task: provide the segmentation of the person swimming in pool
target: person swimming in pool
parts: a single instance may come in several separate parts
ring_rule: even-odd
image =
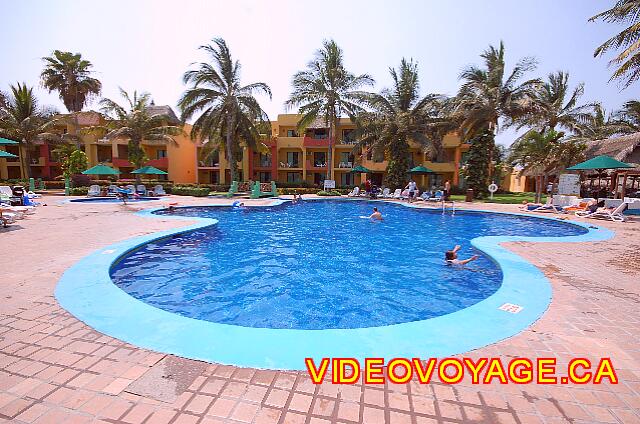
[[[448,265],[463,265],[476,260],[480,257],[478,255],[474,255],[467,259],[463,260],[458,259],[457,253],[461,247],[460,245],[456,245],[453,249],[445,252],[445,260]]]
[[[375,207],[373,208],[373,212],[369,217],[369,219],[373,220],[382,221],[383,219],[381,212],[379,212],[377,207]]]
[[[245,209],[246,207],[244,203],[245,202],[236,201],[234,203],[233,201],[232,208],[235,209]]]

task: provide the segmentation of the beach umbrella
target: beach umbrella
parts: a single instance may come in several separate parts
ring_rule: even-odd
[[[18,142],[4,138],[0,137],[0,145],[15,145],[19,144]]]
[[[157,175],[168,175],[168,173],[152,166],[145,166],[143,167],[138,169],[131,172],[133,174]]]
[[[357,166],[351,169],[350,173],[371,173],[371,170],[370,170],[365,167],[361,165],[357,165]]]
[[[415,167],[410,170],[409,169],[409,173],[414,174],[426,174],[435,173],[435,172],[421,165]]]
[[[617,160],[607,155],[601,155],[570,167],[566,170],[595,170],[598,174],[598,186],[600,191],[600,181],[602,175],[606,169],[622,169],[633,168],[633,165],[628,164]],[[613,177],[611,182],[613,185]]]
[[[619,161],[609,156],[605,155],[601,155],[593,158],[584,162],[577,164],[571,167],[567,168],[567,170],[597,170],[614,169],[618,169],[633,168],[633,166],[629,164]]]
[[[106,165],[100,164],[81,172],[83,173],[81,174],[88,175],[117,175],[121,172],[113,168]]]
[[[2,150],[0,150],[0,158],[17,158],[18,156]]]

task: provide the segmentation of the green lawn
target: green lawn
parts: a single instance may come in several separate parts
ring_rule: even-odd
[[[533,202],[535,198],[535,193],[526,192],[524,193],[498,194],[495,194],[492,200],[488,198],[479,200],[477,199],[473,201],[477,202],[499,203],[504,204],[519,204],[526,200],[528,202]],[[465,195],[451,195],[451,200],[456,201],[465,201]],[[543,201],[546,199],[543,195]]]

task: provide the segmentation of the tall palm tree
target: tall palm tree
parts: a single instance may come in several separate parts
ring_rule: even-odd
[[[535,86],[532,95],[533,109],[526,115],[518,127],[529,126],[533,127],[544,133],[547,129],[554,130],[558,127],[571,131],[575,131],[579,125],[590,118],[594,104],[578,105],[578,101],[584,93],[584,83],[580,83],[571,90],[569,86],[569,73],[561,71],[548,74],[548,80]]]
[[[80,149],[80,141],[77,137],[78,122],[77,113],[81,111],[93,97],[100,94],[102,86],[99,80],[90,76],[92,72],[92,65],[90,61],[82,59],[81,54],[54,50],[51,56],[42,58],[45,64],[41,77],[42,84],[49,92],[56,91],[70,114],[74,127],[70,136],[75,139],[76,147]]]
[[[317,119],[321,119],[324,124],[329,130],[329,145],[327,165],[327,179],[332,179],[333,171],[332,158],[333,142],[334,135],[338,133],[339,119],[345,115],[354,120],[357,113],[362,111],[360,88],[373,85],[374,81],[368,74],[354,75],[346,69],[342,50],[334,40],[324,40],[322,48],[316,51],[314,59],[309,62],[306,70],[297,72],[293,77],[292,84],[292,92],[285,104],[286,109],[297,107],[299,112],[302,116],[298,123],[298,129],[302,131]]]
[[[611,49],[623,49],[609,63],[609,65],[617,66],[610,80],[618,80],[622,82],[624,89],[640,78],[640,0],[618,0],[613,7],[590,18],[589,21],[602,20],[609,23],[621,23],[629,26],[618,34],[606,41],[594,51],[594,57],[602,56]]]
[[[443,100],[441,96],[430,94],[421,98],[419,92],[419,83],[417,63],[403,58],[398,69],[389,68],[393,83],[393,88],[382,90],[379,94],[371,93],[362,96],[363,101],[372,111],[361,112],[356,120],[357,124],[356,136],[358,141],[356,149],[370,150],[377,157],[388,157],[387,173],[385,179],[385,184],[390,187],[401,187],[405,184],[409,169],[409,142],[414,141],[433,156],[442,148],[436,145],[436,140],[441,143],[442,138],[439,134],[443,123],[437,120],[436,111]],[[435,139],[426,137],[427,131],[439,135]]]
[[[604,139],[616,134],[623,134],[628,132],[628,128],[624,122],[616,115],[621,112],[613,113],[608,113],[600,103],[594,103],[592,107],[592,112],[581,121],[577,125],[574,129],[574,134],[570,137],[575,140],[588,141]]]
[[[640,101],[636,100],[632,100],[624,103],[623,107],[620,111],[615,112],[613,116],[617,125],[619,126],[619,133],[623,134],[627,134],[636,132],[640,132]]]
[[[55,111],[39,107],[37,99],[33,92],[33,87],[29,87],[24,83],[10,86],[10,94],[4,97],[4,101],[0,103],[0,134],[19,142],[21,151],[20,157],[22,163],[23,177],[32,178],[31,161],[31,150],[37,140],[44,140],[53,141],[59,138],[50,131],[57,122],[53,117]]]
[[[260,149],[260,125],[270,120],[253,94],[265,94],[271,99],[271,90],[267,84],[260,82],[242,85],[239,62],[233,60],[226,42],[221,38],[215,38],[212,45],[206,45],[199,47],[211,56],[212,63],[200,63],[196,69],[187,71],[183,77],[183,83],[192,85],[183,94],[178,103],[182,113],[182,120],[185,121],[200,113],[193,125],[191,132],[191,138],[199,137],[224,147],[230,170],[232,181],[238,181],[238,173],[236,161],[242,143],[249,147]]]
[[[458,93],[456,113],[461,121],[460,132],[463,139],[470,140],[472,145],[470,155],[474,157],[474,147],[473,138],[478,137],[483,142],[477,142],[477,149],[488,150],[488,152],[479,152],[476,156],[487,159],[486,166],[479,164],[484,169],[473,169],[466,179],[469,184],[478,194],[484,193],[492,173],[493,151],[495,146],[494,139],[502,120],[508,127],[526,116],[533,109],[533,89],[540,84],[540,79],[532,79],[520,82],[524,75],[535,68],[536,60],[528,57],[519,60],[508,75],[505,69],[505,46],[501,41],[498,47],[491,46],[480,55],[484,62],[483,68],[473,65],[464,69],[459,77],[464,81]]]
[[[161,114],[150,114],[149,109],[151,105],[151,95],[145,92],[139,94],[134,90],[132,97],[120,87],[121,96],[127,101],[125,107],[112,100],[105,98],[100,101],[101,109],[108,119],[106,125],[90,127],[85,131],[106,130],[106,138],[111,140],[121,138],[128,140],[128,160],[137,168],[141,167],[146,158],[141,145],[142,141],[158,141],[166,143],[174,143],[175,141],[173,137],[182,134],[182,128],[178,126],[168,125],[168,117]]]

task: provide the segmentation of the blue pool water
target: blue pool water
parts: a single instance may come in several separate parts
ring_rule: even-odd
[[[70,202],[79,203],[122,203],[121,199],[114,197],[94,197],[92,198],[86,198],[76,199],[70,200]],[[159,197],[131,197],[127,199],[127,203],[136,202],[155,200],[159,200]]]
[[[312,329],[372,327],[427,319],[460,310],[487,298],[499,288],[502,278],[501,271],[493,261],[471,247],[470,240],[479,236],[506,235],[531,236],[563,236],[585,234],[584,228],[557,221],[501,214],[463,212],[443,214],[436,210],[418,210],[397,205],[358,201],[309,201],[302,204],[240,210],[216,207],[180,208],[173,212],[162,211],[158,214],[217,218],[219,225],[149,243],[125,255],[109,270],[114,283],[132,296],[155,307],[193,318],[221,323],[252,327]],[[457,244],[461,244],[460,258],[481,254],[480,259],[462,269],[445,265],[444,252]],[[374,222],[358,217],[370,214],[373,206],[379,206],[384,216],[384,222]]]

